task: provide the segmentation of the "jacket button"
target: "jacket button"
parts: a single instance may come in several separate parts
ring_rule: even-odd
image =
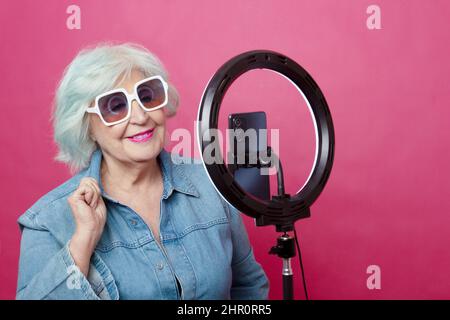
[[[159,262],[157,265],[157,267],[160,271],[161,270],[165,267],[164,266],[163,262]]]

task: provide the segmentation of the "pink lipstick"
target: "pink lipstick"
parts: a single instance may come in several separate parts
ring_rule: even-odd
[[[154,129],[150,129],[139,133],[130,137],[127,137],[128,140],[137,143],[142,143],[147,141],[151,139],[152,138]]]

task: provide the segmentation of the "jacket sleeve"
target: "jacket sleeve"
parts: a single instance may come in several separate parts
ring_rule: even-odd
[[[232,278],[231,299],[246,300],[255,300],[268,299],[269,283],[267,276],[259,263],[255,259],[252,247],[251,247],[244,223],[238,210],[227,204],[230,212],[230,220],[233,246],[232,269]]]
[[[63,245],[59,244],[49,231],[23,227],[22,234],[19,267],[17,294],[16,298],[29,300],[52,299],[77,300],[119,299],[118,291],[111,273],[109,269],[95,252],[91,258],[91,263],[88,277],[84,276],[75,264],[68,247],[70,240]]]

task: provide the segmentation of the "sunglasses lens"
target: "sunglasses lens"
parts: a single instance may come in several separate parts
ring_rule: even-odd
[[[101,114],[104,120],[108,123],[112,123],[120,120],[126,117],[128,112],[128,103],[125,94],[121,92],[116,92],[118,93],[113,93],[103,97],[99,99],[98,104]]]
[[[160,106],[164,103],[166,99],[166,95],[164,85],[160,79],[153,79],[139,85],[137,89],[137,93],[140,101],[144,108],[148,109],[152,109],[156,108]]]

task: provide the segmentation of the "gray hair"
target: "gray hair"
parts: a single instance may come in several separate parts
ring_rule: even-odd
[[[73,173],[88,166],[92,154],[98,146],[89,136],[89,122],[85,110],[94,101],[96,96],[106,91],[113,89],[115,84],[127,79],[133,70],[138,70],[146,77],[157,75],[161,75],[169,85],[168,95],[169,101],[166,107],[168,117],[176,114],[179,100],[177,90],[168,80],[168,74],[160,60],[152,53],[143,46],[132,43],[113,44],[106,42],[82,49],[64,71],[63,76],[58,85],[53,105],[52,118],[54,133],[54,138],[59,150],[55,159],[68,165]]]

